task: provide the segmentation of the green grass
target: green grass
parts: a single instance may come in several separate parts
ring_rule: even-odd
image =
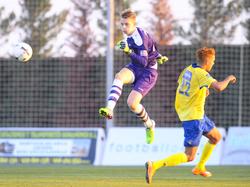
[[[0,187],[76,187],[86,187],[90,186],[97,187],[139,187],[148,186],[145,181],[145,172],[144,167],[102,167],[86,166],[82,165],[74,166],[58,165],[54,166],[50,165],[0,165]],[[192,175],[191,170],[193,168],[187,166],[183,167],[177,166],[179,167],[165,168],[160,169],[153,178],[153,182],[150,186],[163,187],[173,186],[177,187],[233,187],[250,186],[250,166],[220,166],[208,167],[213,174],[212,178],[204,178],[200,176],[196,176]]]

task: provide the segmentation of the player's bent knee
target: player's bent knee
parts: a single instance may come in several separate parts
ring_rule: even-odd
[[[214,144],[216,144],[220,141],[222,137],[221,134],[218,134],[215,138]]]
[[[137,104],[128,99],[127,102],[128,105],[131,111],[135,111],[137,106]]]
[[[217,135],[214,137],[214,144],[216,144],[221,140],[222,136],[219,132],[215,134]]]
[[[122,80],[122,78],[120,74],[118,73],[115,74],[115,79]]]
[[[219,141],[220,141],[222,137],[221,134],[217,134],[217,135],[211,138],[210,138],[209,142],[212,144],[213,144],[217,145],[215,144],[219,143]]]

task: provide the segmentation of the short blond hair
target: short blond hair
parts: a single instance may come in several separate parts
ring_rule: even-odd
[[[125,10],[121,12],[120,17],[121,15],[121,18],[125,19],[130,18],[136,20],[136,13],[130,9],[125,9]]]
[[[199,49],[196,51],[196,57],[198,61],[202,64],[209,58],[212,58],[210,57],[215,56],[215,49],[213,48],[204,47]]]

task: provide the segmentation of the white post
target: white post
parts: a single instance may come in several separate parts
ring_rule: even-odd
[[[107,47],[106,66],[106,98],[108,97],[110,89],[112,85],[113,81],[113,63],[114,37],[114,0],[107,0],[107,21],[108,19],[107,26]],[[109,127],[113,126],[113,120],[106,120],[106,128],[108,132]]]
[[[239,109],[238,122],[238,126],[242,126],[242,99],[243,83],[243,74],[244,70],[243,72],[244,68],[244,45],[241,45],[240,50],[240,68],[239,77],[240,75],[239,80],[239,107],[238,105]]]

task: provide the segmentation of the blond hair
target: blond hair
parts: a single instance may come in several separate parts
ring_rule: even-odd
[[[121,17],[121,18],[125,19],[130,18],[136,20],[136,13],[130,9],[125,9],[127,10],[122,11],[120,15]]]
[[[196,57],[198,61],[202,64],[206,61],[213,56],[215,56],[215,49],[213,48],[204,47],[199,49],[196,51]]]

